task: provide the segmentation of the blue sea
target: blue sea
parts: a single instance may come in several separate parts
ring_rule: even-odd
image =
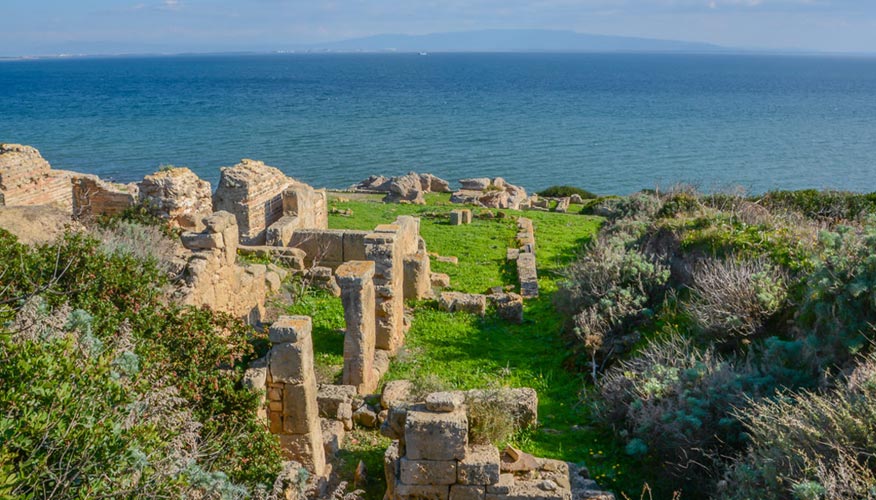
[[[593,54],[294,54],[286,55],[142,57],[13,61],[0,63],[0,141],[34,145],[57,168],[87,172],[118,181],[138,180],[163,164],[185,165],[215,184],[221,167],[235,164],[242,158],[257,158],[317,187],[346,187],[372,174],[398,174],[413,170],[433,173],[451,180],[473,176],[500,176],[533,190],[566,183],[601,193],[624,193],[686,181],[708,190],[740,186],[756,192],[777,188],[833,188],[876,192],[876,58],[713,55]]]

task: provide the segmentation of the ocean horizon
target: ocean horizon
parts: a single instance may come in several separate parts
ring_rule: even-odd
[[[688,182],[708,191],[740,186],[754,192],[776,189],[824,188],[876,192],[876,59],[853,57],[664,54],[438,53],[434,54],[297,54],[87,58],[4,61],[0,68],[0,141],[36,146],[53,167],[89,173],[120,182],[135,181],[167,164],[189,167],[216,187],[220,167],[233,165],[243,158],[260,159],[296,178],[320,187],[344,188],[372,174],[395,175],[410,171],[429,172],[452,181],[465,177],[500,176],[534,191],[556,184],[571,184],[599,193],[618,194]]]

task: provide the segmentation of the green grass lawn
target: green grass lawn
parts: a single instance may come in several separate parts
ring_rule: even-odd
[[[447,213],[458,206],[449,204],[449,195],[428,195],[428,206],[381,204],[378,197],[331,203],[333,207],[353,210],[353,216],[330,215],[330,228],[370,229],[379,224],[391,222],[399,215],[421,216],[421,232],[430,252],[459,258],[459,266],[432,261],[433,271],[448,273],[453,290],[483,294],[491,286],[516,284],[516,271],[505,263],[505,249],[512,244],[516,233],[515,216],[531,217],[535,225],[541,297],[526,302],[523,325],[514,325],[489,314],[484,318],[458,313],[439,312],[434,301],[410,303],[415,315],[404,346],[383,381],[408,378],[423,386],[462,389],[506,386],[513,387],[532,387],[538,391],[540,428],[515,435],[511,443],[534,455],[585,463],[601,485],[637,497],[644,481],[612,435],[589,425],[589,408],[583,394],[586,384],[584,376],[566,369],[567,349],[562,336],[562,319],[551,304],[559,271],[595,233],[601,222],[600,218],[566,214],[506,211],[508,218],[477,219],[469,226],[449,226]],[[338,377],[342,365],[344,320],[340,299],[323,294],[311,294],[289,309],[290,313],[313,315],[316,360],[323,377]],[[368,498],[381,498],[384,487],[381,470],[385,439],[356,432],[342,456],[346,467],[362,459],[369,469]],[[475,215],[486,210],[474,209]]]

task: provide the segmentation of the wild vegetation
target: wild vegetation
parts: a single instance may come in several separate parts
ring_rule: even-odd
[[[685,498],[859,498],[873,496],[876,446],[869,424],[875,402],[871,393],[876,289],[876,226],[871,195],[817,191],[773,192],[756,198],[735,194],[702,195],[687,187],[665,193],[645,192],[622,198],[600,200],[586,210],[608,218],[597,237],[585,245],[579,258],[566,268],[557,298],[580,369],[592,375],[593,417],[626,441],[625,452],[642,464],[654,465],[652,484],[659,495],[668,496],[677,488]],[[677,486],[671,488],[657,478],[665,472]]]

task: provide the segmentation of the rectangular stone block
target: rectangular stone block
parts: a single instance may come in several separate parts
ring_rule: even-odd
[[[284,457],[288,460],[295,460],[302,464],[308,471],[317,476],[324,477],[326,470],[325,454],[322,439],[321,430],[315,433],[300,435],[282,434],[278,436]]]
[[[281,316],[269,327],[269,338],[272,343],[276,344],[289,342],[294,343],[298,342],[305,337],[310,337],[312,333],[312,319],[308,316],[302,316]]]
[[[472,211],[469,209],[464,209],[460,211],[462,212],[463,224],[468,224],[472,223],[473,217]]]
[[[394,491],[399,475],[399,462],[400,458],[399,441],[394,439],[388,447],[384,455],[384,471],[387,488],[387,493],[386,498],[390,499],[394,498]]]
[[[443,461],[421,460],[414,460],[404,457],[400,458],[400,478],[401,482],[407,484],[430,485],[448,485],[456,483],[457,477],[457,462],[454,460]]]
[[[365,236],[370,233],[367,231],[362,231],[346,230],[343,235],[343,259],[345,262],[350,261],[362,261],[366,260],[365,247]]]
[[[274,434],[279,434],[283,433],[283,417],[281,412],[273,411],[269,411],[268,416],[270,432]]]
[[[309,382],[301,384],[286,384],[284,390],[283,404],[284,426],[284,433],[303,434],[312,432],[319,427],[319,412],[317,398],[317,390],[315,381],[311,378]]]
[[[395,487],[396,500],[449,500],[449,486],[445,485],[408,485],[398,482]]]
[[[454,210],[450,212],[450,225],[460,225],[464,224],[464,220],[463,216],[462,211],[458,210]]]
[[[404,298],[407,300],[419,300],[431,296],[431,264],[430,259],[425,251],[420,251],[404,258]]]
[[[376,299],[374,286],[372,278],[374,274],[374,261],[354,261],[346,263],[339,267],[336,277],[341,288],[341,295],[344,311],[346,328],[344,344],[343,384],[356,386],[360,394],[366,394],[375,391],[378,381],[374,378],[373,365],[376,337],[376,322],[375,317]]]
[[[485,486],[465,485],[458,485],[460,484],[451,486],[449,500],[484,500],[485,494]]]
[[[486,491],[488,495],[490,494],[503,495],[508,494],[515,482],[514,474],[509,473],[501,473],[498,482],[494,484],[490,484],[486,486]]]
[[[498,483],[500,478],[500,457],[498,449],[494,446],[490,445],[474,445],[469,448],[466,457],[459,462],[458,469],[458,483],[466,485],[492,485]]]
[[[468,421],[466,413],[463,409],[448,413],[428,412],[422,404],[408,410],[405,426],[406,457],[413,460],[461,460],[465,458],[468,441]]]
[[[275,344],[269,353],[269,369],[274,382],[289,384],[300,384],[314,377],[312,337],[308,335],[302,338],[296,343],[286,342],[288,343]]]
[[[199,233],[187,231],[182,233],[180,237],[182,245],[186,248],[192,250],[203,250],[224,248],[224,244],[223,235],[220,233]]]
[[[300,219],[294,215],[285,215],[269,226],[266,230],[266,240],[265,244],[268,246],[289,246],[295,231],[301,227]]]

